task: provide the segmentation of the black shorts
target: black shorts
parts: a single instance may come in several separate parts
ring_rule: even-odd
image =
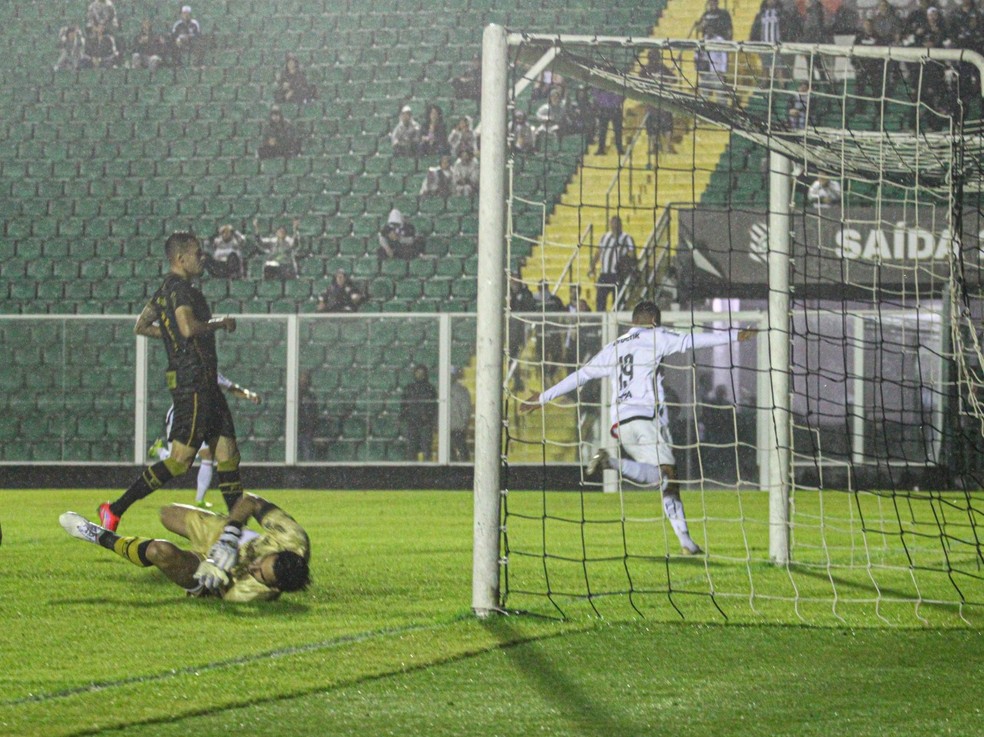
[[[218,437],[236,438],[232,416],[224,394],[217,385],[213,391],[205,391],[199,392],[189,391],[171,392],[174,409],[173,420],[168,438],[169,441],[175,441],[191,447],[198,448],[204,443],[213,446]]]

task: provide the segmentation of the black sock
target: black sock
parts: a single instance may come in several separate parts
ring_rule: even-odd
[[[233,470],[218,470],[217,472],[219,483],[219,488],[225,502],[229,511],[231,511],[236,502],[242,496],[243,490],[239,469],[237,468]]]
[[[149,495],[172,479],[172,473],[164,461],[160,461],[146,468],[143,472],[125,492],[121,497],[110,505],[110,511],[117,516],[122,516],[131,505]]]

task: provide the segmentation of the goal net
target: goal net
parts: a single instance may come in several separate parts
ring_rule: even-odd
[[[800,618],[804,621],[981,622],[984,580],[980,525],[984,522],[981,319],[982,150],[980,56],[957,50],[755,44],[515,34],[493,27],[485,31],[477,410],[488,426],[476,432],[475,610],[721,620]],[[528,415],[518,411],[523,399],[556,383],[630,328],[632,306],[645,299],[660,305],[664,325],[688,336],[745,327],[759,331],[755,339],[668,356],[658,373],[688,532],[705,554],[683,556],[679,530],[655,483],[641,483],[622,461],[632,459],[610,430],[609,409],[618,401],[606,379],[587,383]],[[605,259],[603,245],[622,232],[634,241],[634,258]],[[590,478],[585,470],[598,449],[608,450],[614,467]]]

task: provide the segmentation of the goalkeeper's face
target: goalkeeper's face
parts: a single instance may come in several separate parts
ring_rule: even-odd
[[[256,560],[249,564],[247,570],[257,581],[273,589],[283,592],[292,592],[306,590],[310,582],[309,564],[306,558],[294,552],[284,551],[277,553],[273,553]]]
[[[271,588],[280,590],[278,584],[274,570],[274,565],[276,558],[276,554],[271,554],[255,560],[248,565],[248,572],[259,582]]]

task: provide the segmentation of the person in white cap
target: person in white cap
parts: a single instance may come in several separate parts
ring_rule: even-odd
[[[401,109],[399,121],[390,136],[394,155],[416,156],[421,136],[420,126],[412,116],[412,109],[408,104]]]
[[[406,220],[399,209],[394,208],[389,213],[386,224],[381,228],[378,238],[379,246],[377,250],[377,259],[382,260],[394,258],[410,260],[419,255],[423,248],[423,239],[417,235],[413,224]]]
[[[181,7],[181,15],[172,27],[171,35],[175,50],[174,56],[176,64],[182,64],[183,57],[194,58],[194,62],[199,65],[203,64],[204,50],[201,28],[199,22],[192,17],[192,9],[188,4]]]

